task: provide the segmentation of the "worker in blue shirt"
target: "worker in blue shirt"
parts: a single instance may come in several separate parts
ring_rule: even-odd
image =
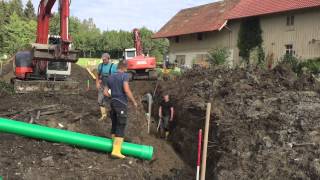
[[[110,56],[108,53],[104,53],[102,56],[102,60],[103,62],[99,64],[97,71],[98,71],[96,81],[96,86],[98,90],[98,103],[100,107],[101,115],[99,121],[102,121],[107,118],[107,112],[109,108],[110,104],[110,98],[104,96],[103,92],[107,85],[107,82],[110,75],[116,73],[117,71],[117,65],[110,62]]]
[[[126,62],[122,61],[119,64],[117,73],[110,76],[108,80],[108,85],[104,92],[105,96],[111,97],[111,117],[112,123],[111,134],[113,141],[113,149],[111,155],[114,157],[122,159],[126,157],[121,153],[122,145],[124,140],[125,130],[127,124],[128,110],[128,100],[130,100],[137,109],[138,104],[135,99],[129,86],[129,76],[126,72],[127,70],[127,66]],[[111,89],[111,94],[109,94],[109,89]]]

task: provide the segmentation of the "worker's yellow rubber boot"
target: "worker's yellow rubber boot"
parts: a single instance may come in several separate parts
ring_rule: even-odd
[[[169,132],[169,131],[166,131],[165,134],[165,138],[167,141],[170,133]]]
[[[100,119],[99,120],[99,121],[103,121],[103,120],[107,119],[107,109],[104,107],[100,107],[101,115]]]
[[[119,137],[115,137],[114,140],[113,145],[113,149],[111,154],[112,156],[113,157],[121,159],[124,159],[125,157],[125,156],[121,154],[121,150],[123,141],[123,138]]]

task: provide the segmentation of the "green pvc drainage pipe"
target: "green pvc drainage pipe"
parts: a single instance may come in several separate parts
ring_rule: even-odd
[[[74,132],[42,126],[38,125],[30,124],[3,118],[0,118],[0,132],[14,134],[32,138],[40,139],[54,142],[63,143],[89,149],[101,151],[106,152],[111,152],[113,147],[113,141],[110,139],[89,135]],[[140,145],[129,143],[124,142],[122,146],[122,151],[121,149],[122,154],[138,158],[147,160],[151,160],[153,155],[153,147],[151,146]]]

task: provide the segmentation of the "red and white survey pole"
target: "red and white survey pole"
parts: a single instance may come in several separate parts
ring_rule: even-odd
[[[200,169],[201,159],[201,155],[202,139],[202,129],[199,130],[198,139],[198,150],[197,165],[197,169],[196,180],[199,180],[200,176]]]

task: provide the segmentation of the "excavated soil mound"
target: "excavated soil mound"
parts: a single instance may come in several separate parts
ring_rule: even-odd
[[[207,172],[207,179],[231,180],[236,179],[320,179],[320,98],[319,83],[310,75],[305,75],[298,77],[286,66],[278,66],[273,71],[259,70],[246,71],[241,69],[229,70],[223,69],[195,70],[188,72],[182,77],[176,81],[169,81],[161,83],[158,93],[170,92],[176,109],[176,117],[172,127],[171,140],[175,149],[190,166],[195,166],[196,162],[197,138],[198,129],[204,128],[205,111],[207,101],[212,103],[211,123],[209,137]],[[161,101],[158,97],[156,105]]]

